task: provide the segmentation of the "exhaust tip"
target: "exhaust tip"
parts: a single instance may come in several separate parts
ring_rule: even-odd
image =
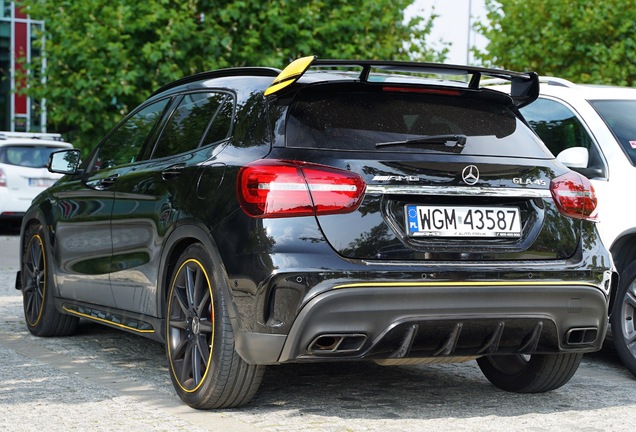
[[[593,344],[597,340],[598,336],[598,329],[594,327],[589,327],[587,328],[572,328],[566,333],[565,342],[568,345],[586,345]]]
[[[309,345],[308,350],[312,354],[327,353],[349,353],[359,351],[363,346],[367,338],[366,334],[325,334],[317,336]]]

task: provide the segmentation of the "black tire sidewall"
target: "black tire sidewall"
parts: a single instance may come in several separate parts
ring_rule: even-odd
[[[623,325],[626,319],[624,306],[626,297],[628,296],[628,289],[636,282],[636,261],[634,261],[623,270],[620,275],[619,285],[612,312],[611,321],[612,338],[616,351],[624,365],[632,374],[636,376],[636,355],[632,353],[626,343]]]
[[[199,244],[193,244],[184,251],[179,258],[169,281],[168,294],[166,305],[166,353],[168,357],[171,380],[177,393],[184,402],[193,408],[206,409],[210,408],[211,401],[215,398],[218,392],[216,389],[219,376],[224,368],[223,362],[234,349],[233,334],[227,334],[229,319],[223,299],[223,290],[212,260],[204,247]],[[207,371],[201,384],[195,391],[187,391],[183,389],[179,380],[175,377],[169,351],[170,339],[170,327],[169,312],[170,300],[173,293],[174,284],[180,268],[189,259],[195,259],[201,264],[211,285],[211,296],[214,313],[214,329],[211,359],[207,366]]]
[[[579,353],[559,353],[557,354],[532,354],[524,367],[517,371],[512,373],[502,370],[497,363],[497,358],[503,358],[507,356],[482,357],[476,360],[485,377],[495,386],[505,391],[521,393],[539,393],[553,390],[567,384],[578,368],[583,355]]]
[[[486,356],[476,360],[482,372],[491,383],[497,387],[506,391],[517,392],[523,392],[531,383],[531,381],[536,374],[536,370],[538,367],[538,359],[535,355],[534,361],[530,361],[523,369],[515,373],[508,373],[502,372],[496,362],[497,357]]]
[[[24,245],[24,249],[22,252],[22,267],[21,271],[23,291],[23,307],[26,324],[29,331],[36,336],[51,336],[55,335],[55,329],[57,326],[54,322],[60,314],[56,309],[54,302],[54,294],[53,279],[50,266],[49,248],[46,241],[45,233],[41,225],[33,225],[26,231]],[[42,303],[40,316],[34,326],[30,321],[27,315],[27,300],[24,294],[24,289],[26,282],[26,260],[27,250],[30,246],[35,236],[39,236],[43,251],[45,266],[45,286]]]

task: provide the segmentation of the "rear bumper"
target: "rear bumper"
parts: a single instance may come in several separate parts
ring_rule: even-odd
[[[357,359],[451,358],[516,353],[592,352],[600,349],[607,330],[608,298],[601,288],[588,284],[510,282],[504,283],[377,283],[343,284],[316,296],[301,309],[287,335],[241,332],[237,334],[237,351],[248,363],[271,364],[288,362]]]
[[[21,220],[27,210],[31,204],[32,201],[40,191],[33,191],[33,193],[26,193],[23,191],[14,190],[6,187],[0,187],[0,218],[4,220]]]

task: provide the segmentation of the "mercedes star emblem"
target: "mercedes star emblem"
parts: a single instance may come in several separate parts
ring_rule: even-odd
[[[473,185],[476,184],[479,179],[479,172],[478,168],[474,165],[468,165],[463,169],[462,173],[462,177],[464,182],[469,185]]]

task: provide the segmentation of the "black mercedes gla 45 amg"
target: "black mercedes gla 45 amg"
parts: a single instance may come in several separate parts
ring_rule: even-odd
[[[247,403],[257,391],[266,365],[298,362],[371,360],[383,365],[476,361],[487,379],[499,388],[515,392],[545,392],[562,386],[575,374],[584,353],[600,349],[606,333],[610,300],[615,282],[611,256],[600,241],[595,224],[596,195],[587,179],[559,164],[524,121],[517,109],[537,98],[539,82],[535,74],[474,67],[409,62],[321,60],[305,56],[281,71],[273,68],[235,68],[196,74],[163,87],[121,121],[83,161],[77,149],[53,153],[48,169],[67,175],[36,198],[22,221],[21,265],[15,286],[23,292],[26,325],[37,336],[70,336],[81,320],[90,320],[164,342],[172,381],[180,398],[195,409],[234,407]],[[488,76],[512,82],[511,96],[479,85]]]

